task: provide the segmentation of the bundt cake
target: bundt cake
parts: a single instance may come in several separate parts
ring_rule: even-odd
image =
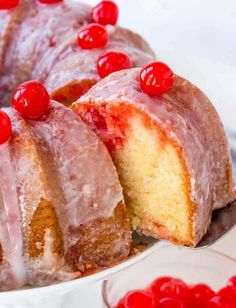
[[[196,246],[206,232],[210,223],[212,210],[225,206],[234,199],[234,184],[232,178],[232,168],[228,145],[222,124],[215,109],[207,97],[196,87],[186,80],[176,75],[164,64],[160,62],[155,62],[141,69],[133,69],[120,71],[112,74],[95,85],[76,103],[72,105],[73,110],[92,128],[106,145],[110,152],[117,169],[121,183],[124,189],[125,199],[132,221],[133,228],[141,233],[188,246]]]
[[[96,48],[81,48],[78,43],[78,37],[79,31],[91,21],[91,7],[85,4],[71,1],[18,0],[13,2],[20,2],[15,7],[9,10],[0,10],[0,69],[1,73],[0,82],[0,96],[2,105],[9,105],[11,94],[19,84],[32,79],[37,80],[45,84],[53,99],[68,105],[76,100],[101,78],[97,72],[96,62],[101,53],[110,50],[124,52],[131,58],[133,67],[142,66],[153,60],[155,57],[153,52],[147,43],[138,35],[129,30],[120,27],[108,26],[107,30],[109,37],[107,44],[104,43],[104,47]],[[47,4],[47,2],[55,2],[55,4]]]
[[[21,85],[15,95],[14,108],[8,107],[0,111],[0,136],[11,133],[11,138],[8,143],[1,139],[0,152],[0,290],[6,290],[19,287],[28,284],[35,286],[41,286],[78,277],[88,269],[109,265],[128,256],[130,251],[131,235],[127,211],[123,201],[122,191],[115,168],[105,146],[88,126],[84,124],[76,114],[59,103],[51,101],[48,111],[37,119],[31,119],[32,113],[32,106],[25,110],[29,98],[39,100],[42,95],[42,89],[38,90],[41,85],[36,82],[31,82]],[[13,129],[7,129],[7,123],[11,123]],[[20,110],[19,103],[20,99],[24,105]],[[32,93],[37,97],[31,98]]]
[[[231,161],[224,130],[216,111],[206,96],[188,81],[176,75],[163,63],[154,61],[155,55],[150,47],[138,34],[117,26],[118,8],[112,1],[103,1],[94,8],[82,3],[59,0],[0,0],[0,107],[5,106],[0,111],[0,290],[7,290],[27,285],[42,286],[79,277],[87,270],[110,265],[127,257],[130,253],[131,239],[130,216],[133,228],[143,234],[189,246],[196,246],[206,232],[210,222],[212,211],[225,205],[234,199]],[[123,187],[128,212],[124,203],[120,181]],[[76,101],[70,110],[65,107]]]

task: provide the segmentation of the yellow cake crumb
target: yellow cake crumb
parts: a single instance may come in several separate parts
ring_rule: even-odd
[[[128,120],[131,127],[131,131],[124,148],[113,153],[113,158],[116,165],[121,182],[124,189],[125,197],[132,220],[133,229],[140,229],[144,232],[145,221],[149,221],[158,226],[162,226],[166,229],[167,237],[181,238],[181,241],[192,242],[192,237],[191,208],[189,202],[188,189],[187,185],[188,181],[187,175],[181,160],[180,154],[177,148],[167,139],[163,142],[163,136],[159,134],[157,127],[153,125],[148,128],[143,122],[141,116],[136,115]],[[152,235],[149,227],[147,227],[148,231],[148,235]]]

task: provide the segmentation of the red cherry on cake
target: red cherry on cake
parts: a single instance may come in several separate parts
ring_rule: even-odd
[[[12,132],[12,128],[11,121],[7,114],[4,111],[0,110],[0,144],[4,144],[5,143],[10,139]]]
[[[78,36],[78,45],[83,49],[103,48],[107,43],[108,41],[108,34],[106,28],[101,25],[97,24],[90,24],[82,29],[79,33]]]
[[[167,92],[172,88],[173,84],[173,73],[171,69],[165,64],[161,62],[153,62],[142,68],[140,74],[140,84],[143,91],[148,94],[152,96],[159,96]]]
[[[154,298],[153,297],[149,292],[138,290],[139,291],[135,291],[127,293],[125,297],[120,301],[116,307],[117,308],[154,308],[156,307]]]
[[[50,98],[48,93],[46,89],[40,82],[36,81],[30,81],[22,84],[17,88],[13,96],[12,101],[13,107],[24,117],[32,119],[36,119],[40,117],[45,114],[49,107],[50,102]]]
[[[97,70],[100,77],[103,78],[114,72],[125,69],[128,69],[132,67],[132,63],[128,55],[122,52],[110,51],[103,53],[99,58],[97,62]]]
[[[215,292],[208,286],[204,284],[198,284],[191,287],[190,286],[189,292],[189,296],[188,294],[189,299],[189,303],[190,307],[195,308],[202,307],[204,308],[206,304],[215,294]]]
[[[44,4],[55,4],[61,2],[63,2],[63,0],[37,0],[40,2]]]
[[[116,25],[118,18],[119,14],[119,10],[117,5],[112,1],[102,1],[96,6],[92,9],[91,14],[91,18],[92,22],[98,23],[104,25]]]
[[[0,0],[0,10],[6,10],[14,8],[19,4],[20,0]]]

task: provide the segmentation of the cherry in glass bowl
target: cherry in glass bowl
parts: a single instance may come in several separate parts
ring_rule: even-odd
[[[103,308],[114,308],[118,303],[128,292],[136,290],[145,289],[158,277],[169,276],[176,278],[181,279],[190,285],[200,284],[201,283],[206,284],[215,291],[217,291],[225,286],[230,278],[236,274],[236,260],[225,255],[210,249],[197,249],[181,248],[167,245],[157,250],[140,262],[131,266],[127,269],[117,273],[108,280],[103,283]]]

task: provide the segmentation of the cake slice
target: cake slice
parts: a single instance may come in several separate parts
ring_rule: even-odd
[[[196,87],[186,80],[178,76],[174,76],[173,88],[167,93],[159,96],[150,96],[142,91],[140,85],[140,69],[132,69],[112,74],[98,83],[84,96],[76,103],[72,104],[72,109],[93,129],[108,148],[115,164],[124,190],[126,203],[128,207],[134,230],[157,238],[170,240],[175,243],[195,247],[207,231],[211,219],[212,211],[217,208],[225,206],[234,199],[231,158],[228,145],[222,124],[215,109],[207,97]]]
[[[51,154],[54,162],[61,192],[63,192],[65,203],[59,202],[54,205],[60,223],[63,227],[62,232],[65,254],[65,261],[75,270],[85,271],[86,267],[101,266],[105,266],[122,259],[129,254],[131,238],[130,228],[121,188],[115,168],[111,159],[108,154],[106,149],[96,136],[72,111],[57,103],[51,102],[51,112],[44,121],[31,121],[31,125],[38,139],[44,141],[46,147]]]
[[[24,248],[22,251],[23,260],[27,277],[27,282],[34,285],[49,284],[57,280],[69,280],[77,276],[68,273],[68,279],[66,278],[67,274],[60,278],[61,269],[63,266],[63,241],[57,215],[54,208],[53,204],[62,203],[62,196],[58,193],[59,186],[52,187],[51,183],[55,181],[46,177],[50,171],[50,160],[48,159],[48,165],[44,165],[45,161],[42,158],[44,149],[39,147],[28,123],[13,109],[4,109],[10,117],[13,124],[13,136],[10,142],[10,159],[15,167],[18,207],[21,214],[20,226],[23,233]],[[18,232],[10,232],[10,239],[14,237]],[[10,203],[6,201],[6,207],[8,208]]]
[[[35,120],[30,120],[25,118],[12,108],[4,108],[11,120],[13,132],[9,142],[0,146],[0,290],[6,290],[20,287],[26,284],[34,286],[43,286],[80,277],[87,270],[110,265],[127,257],[130,253],[131,235],[130,226],[126,208],[124,204],[122,191],[114,165],[104,145],[97,137],[73,112],[62,105],[51,101],[50,108],[42,118]]]

